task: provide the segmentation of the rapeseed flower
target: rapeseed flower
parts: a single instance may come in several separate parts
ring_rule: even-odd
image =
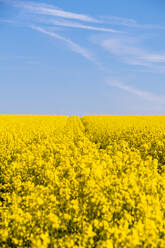
[[[165,116],[84,116],[80,118],[75,116],[71,117],[63,116],[2,116],[0,118],[0,247],[4,248],[9,247],[55,248],[72,247],[106,248],[119,247],[127,248],[148,247],[165,248],[165,139]]]

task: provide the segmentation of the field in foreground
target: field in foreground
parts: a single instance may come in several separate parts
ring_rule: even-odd
[[[86,247],[109,248],[117,247],[130,248],[154,247],[165,248],[165,116],[85,116],[81,118],[77,117],[57,116],[2,116],[0,118],[0,247],[5,248],[9,247],[58,248]]]

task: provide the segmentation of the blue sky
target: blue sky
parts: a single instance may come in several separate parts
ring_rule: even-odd
[[[98,114],[165,114],[165,17],[164,13],[165,7],[165,0],[126,0],[80,1],[74,0],[66,1],[44,0],[40,1],[0,0],[0,114],[54,114],[75,115]]]

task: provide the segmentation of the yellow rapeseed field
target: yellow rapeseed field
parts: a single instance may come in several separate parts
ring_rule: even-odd
[[[29,247],[36,248],[96,248],[143,248],[165,248],[165,116],[85,116],[81,117],[53,116],[16,116],[0,115],[0,247],[5,248]]]

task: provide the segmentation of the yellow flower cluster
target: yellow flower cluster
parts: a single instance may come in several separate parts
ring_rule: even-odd
[[[63,116],[1,116],[0,118],[0,247],[5,248],[11,247],[54,248],[86,248],[121,248],[165,248],[165,116],[84,116],[80,118],[75,116],[71,117]]]

